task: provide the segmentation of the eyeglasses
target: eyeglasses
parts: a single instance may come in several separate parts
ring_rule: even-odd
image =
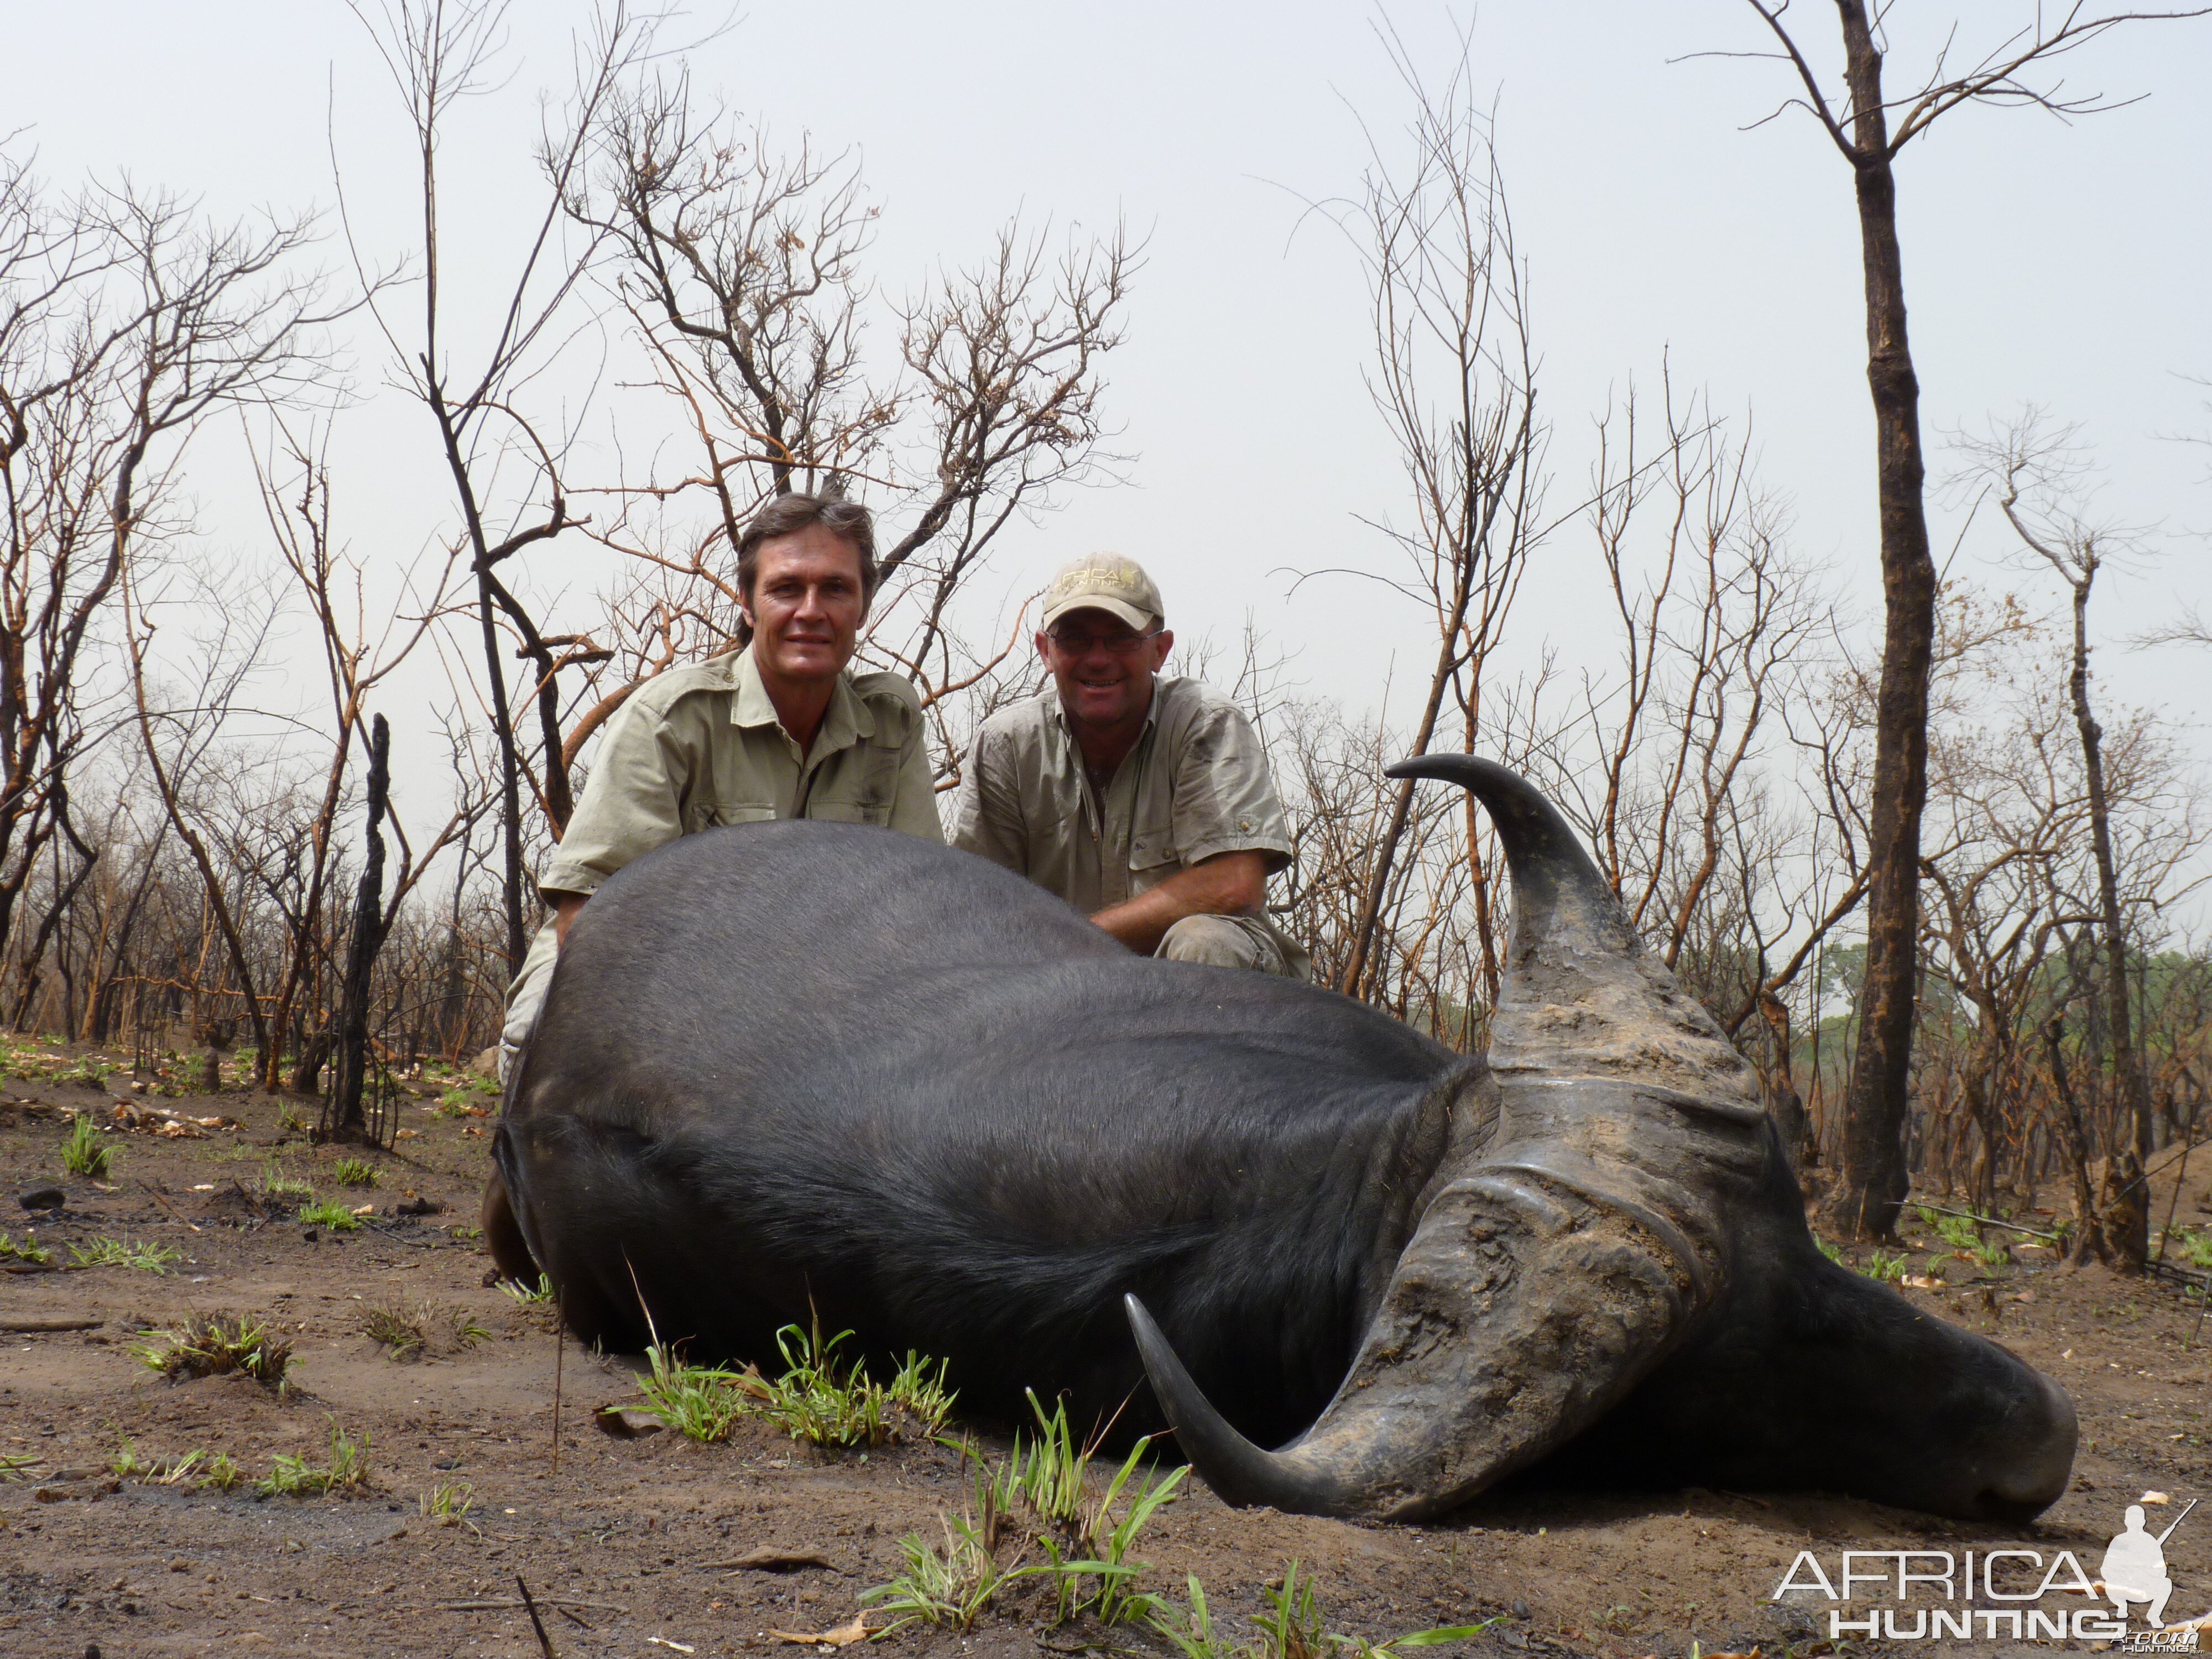
[[[1047,636],[1060,652],[1077,656],[1086,654],[1094,648],[1102,647],[1115,657],[1127,657],[1134,654],[1146,642],[1160,636],[1165,630],[1158,628],[1145,634],[1127,633],[1103,636],[1055,629],[1048,630]]]

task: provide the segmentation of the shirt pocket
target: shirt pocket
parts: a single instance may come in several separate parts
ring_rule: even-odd
[[[774,804],[751,801],[708,799],[693,802],[686,808],[684,832],[688,834],[711,828],[775,820],[777,815]]]
[[[811,803],[806,814],[811,818],[822,821],[887,826],[890,821],[891,804],[889,799],[864,799],[857,801],[836,800],[820,800]]]
[[[1155,881],[1164,878],[1163,867],[1180,864],[1170,820],[1163,817],[1150,823],[1140,823],[1132,833],[1128,863],[1133,874],[1151,873]]]

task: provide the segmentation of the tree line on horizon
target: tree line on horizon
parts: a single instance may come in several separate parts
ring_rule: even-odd
[[[694,90],[669,17],[605,9],[538,145],[532,236],[465,258],[506,277],[497,305],[457,304],[442,276],[464,257],[437,211],[454,106],[503,80],[502,4],[356,9],[395,93],[420,189],[417,243],[398,258],[347,241],[351,282],[311,268],[311,217],[216,225],[173,192],[41,181],[20,137],[0,146],[0,1010],[15,1028],[100,1045],[205,1050],[240,1084],[325,1096],[325,1133],[375,1134],[378,1076],[487,1046],[538,909],[530,876],[570,816],[599,728],[651,677],[735,643],[737,528],[775,492],[836,489],[877,509],[884,577],[861,657],[917,684],[945,790],[980,719],[1038,686],[1024,611],[995,611],[975,579],[1035,513],[1115,473],[1105,371],[1124,335],[1141,248],[1011,219],[994,240],[908,296],[887,299],[869,258],[874,208],[850,159],[786,150]],[[1401,465],[1364,513],[1376,556],[1353,575],[1389,583],[1432,650],[1401,706],[1357,712],[1286,690],[1281,641],[1206,640],[1185,659],[1242,699],[1273,756],[1297,848],[1270,901],[1312,951],[1317,980],[1478,1048],[1510,951],[1503,864],[1477,807],[1381,775],[1406,752],[1476,749],[1532,776],[1583,831],[1639,931],[1763,1073],[1827,1232],[1885,1239],[1911,1190],[2018,1206],[2062,1182],[2076,1251],[2141,1264],[2153,1248],[2146,1167],[2199,1132],[2209,955],[2175,921],[2202,879],[2203,780],[2183,727],[2101,700],[2091,667],[2099,578],[2144,544],[2092,507],[2092,458],[2064,423],[2026,408],[1941,446],[1937,485],[1996,511],[2023,583],[1938,578],[1928,553],[1923,456],[1890,173],[1903,146],[1952,110],[1992,102],[2088,112],[2033,78],[2129,17],[2068,9],[1898,96],[1884,90],[1886,41],[1858,0],[1838,0],[1843,80],[1832,89],[1776,6],[1747,0],[1802,106],[1847,160],[1863,234],[1885,616],[1875,640],[1846,617],[1838,572],[1804,556],[1744,426],[1668,377],[1600,413],[1587,477],[1559,477],[1504,182],[1464,61],[1435,85],[1385,31],[1411,114],[1374,143],[1357,191],[1316,207],[1360,263],[1372,330],[1366,380]],[[417,435],[412,489],[444,502],[448,533],[411,564],[356,556],[334,486],[342,335],[370,339]],[[246,416],[264,561],[206,560],[191,470]],[[659,424],[644,459],[586,441],[562,392],[578,353],[620,349],[618,377]],[[1584,636],[1524,671],[1505,666],[1523,578],[1564,563],[1594,578]],[[400,684],[443,675],[435,728],[386,732]],[[564,594],[533,565],[553,543],[589,551],[597,591]]]

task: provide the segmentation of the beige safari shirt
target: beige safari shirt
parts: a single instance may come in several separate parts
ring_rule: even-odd
[[[990,716],[976,732],[959,795],[951,842],[1030,878],[1088,915],[1123,902],[1208,857],[1228,851],[1261,850],[1270,875],[1289,865],[1293,847],[1258,734],[1228,697],[1194,678],[1164,678],[1156,681],[1145,732],[1101,794],[1093,788],[1054,687]],[[1302,963],[1304,952],[1271,927],[1285,950]]]
[[[811,752],[805,755],[780,723],[749,648],[659,675],[639,689],[612,718],[598,747],[584,794],[539,884],[544,894],[591,893],[621,867],[678,836],[721,825],[792,817],[879,824],[942,842],[918,695],[906,679],[893,673],[841,674]]]

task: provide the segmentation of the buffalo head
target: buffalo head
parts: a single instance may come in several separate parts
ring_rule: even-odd
[[[1755,1075],[1701,1006],[1637,939],[1614,895],[1559,813],[1519,776],[1475,757],[1437,756],[1402,763],[1391,775],[1447,780],[1467,787],[1490,812],[1509,861],[1515,906],[1510,953],[1492,1020],[1489,1066],[1455,1097],[1446,1151],[1419,1197],[1416,1221],[1335,1396],[1308,1430],[1274,1451],[1252,1445],[1213,1408],[1135,1296],[1127,1310],[1150,1378],[1186,1452],[1224,1499],[1299,1511],[1412,1521],[1449,1510],[1497,1480],[1565,1449],[1553,1467],[1579,1474],[1743,1486],[1826,1487],[1961,1517],[2025,1519],[2063,1492],[2075,1446],[2075,1413],[2062,1391],[2005,1350],[1915,1310],[1896,1293],[1826,1260],[1814,1243]]]

